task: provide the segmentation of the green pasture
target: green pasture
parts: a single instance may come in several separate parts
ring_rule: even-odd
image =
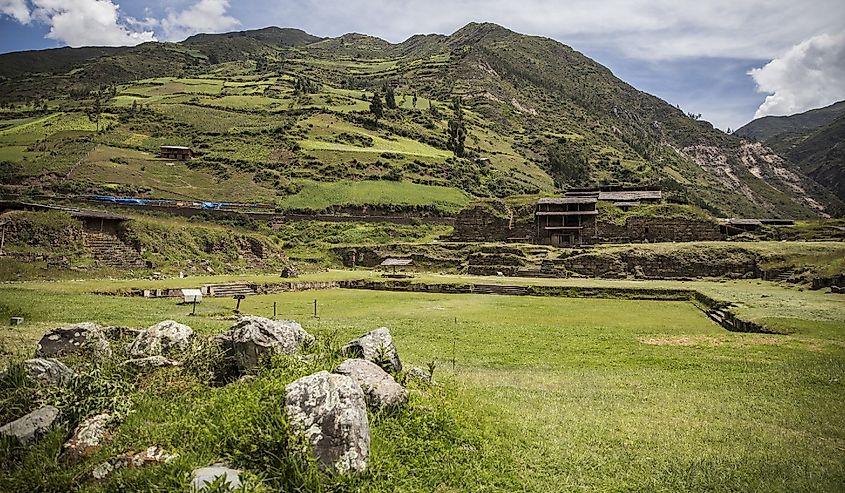
[[[332,206],[393,204],[413,206],[434,206],[446,212],[456,212],[469,202],[469,196],[458,189],[437,186],[423,185],[407,182],[383,181],[356,181],[343,180],[332,182],[319,182],[303,179],[301,189],[297,194],[284,197],[280,202],[283,207],[293,209],[301,209],[322,210]]]
[[[830,324],[820,328],[814,307],[825,296],[843,305],[842,295],[815,295],[766,283],[713,283],[528,280],[524,282],[696,287],[751,303],[770,298],[791,307],[791,315],[803,320],[805,332],[789,335],[727,333],[689,302],[430,294],[333,289],[248,297],[240,306],[245,313],[271,316],[274,302],[280,317],[296,319],[322,340],[342,342],[375,327],[389,326],[406,367],[435,364],[436,388],[413,386],[410,405],[399,413],[371,415],[372,447],[369,473],[351,480],[304,473],[285,460],[284,444],[273,432],[284,424],[279,401],[284,383],[332,361],[304,364],[282,360],[250,382],[211,387],[194,377],[191,368],[158,371],[139,380],[131,394],[135,411],[120,424],[105,451],[78,465],[62,465],[51,452],[61,445],[61,437],[46,441],[30,452],[29,469],[11,468],[0,474],[0,486],[96,491],[178,489],[189,469],[223,458],[244,468],[269,491],[540,491],[839,491],[845,478],[842,450],[845,443],[845,402],[841,371],[845,365],[845,315],[842,308],[826,315]],[[0,287],[0,313],[26,315],[25,326],[0,329],[0,341],[6,360],[28,354],[42,331],[59,324],[80,321],[139,327],[172,317],[205,335],[226,329],[234,301],[206,297],[194,317],[174,299],[148,299],[94,295],[92,291],[123,286],[148,287],[224,280],[220,277],[150,281],[29,282]],[[175,463],[143,471],[128,471],[99,486],[84,481],[85,473],[107,456],[155,443],[181,455]],[[365,272],[337,271],[310,275],[303,279],[334,279],[373,275]],[[492,282],[496,279],[421,275],[420,280]],[[316,299],[319,318],[312,317]]]

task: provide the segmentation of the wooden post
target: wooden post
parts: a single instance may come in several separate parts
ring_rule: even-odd
[[[196,306],[197,302],[196,300],[196,296],[193,297],[193,302],[192,315],[195,315],[196,311]]]
[[[273,305],[273,320],[276,320],[277,312],[276,302],[274,300]]]
[[[314,318],[318,318],[318,303],[316,299],[314,301]]]

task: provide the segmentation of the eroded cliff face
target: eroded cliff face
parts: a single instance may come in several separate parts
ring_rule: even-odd
[[[784,210],[784,204],[789,204],[794,216],[815,215],[826,217],[830,215],[825,206],[814,198],[822,192],[818,184],[806,177],[792,170],[787,162],[769,148],[759,143],[743,141],[738,149],[734,149],[708,145],[699,145],[684,147],[681,153],[693,162],[728,190],[741,195],[758,208],[761,212]]]

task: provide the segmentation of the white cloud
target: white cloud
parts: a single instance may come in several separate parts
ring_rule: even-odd
[[[4,15],[9,16],[24,24],[30,23],[30,12],[26,0],[0,0],[0,15]]]
[[[183,11],[169,13],[161,22],[164,33],[166,39],[176,41],[198,33],[212,33],[223,32],[236,26],[241,23],[227,13],[229,6],[228,0],[200,0],[196,3]]]
[[[770,115],[788,115],[827,105],[845,99],[845,32],[836,35],[824,34],[813,37],[794,46],[781,56],[774,59],[763,67],[754,69],[749,72],[757,84],[758,91],[770,94],[756,111],[755,118]]]
[[[60,41],[72,47],[87,46],[116,46],[135,45],[149,41],[154,41],[155,37],[153,31],[134,30],[119,19],[119,6],[108,0],[33,0],[32,18],[51,27],[46,37]]]

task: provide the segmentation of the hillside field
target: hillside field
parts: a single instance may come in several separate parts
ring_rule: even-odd
[[[843,297],[746,281],[693,283],[658,281],[524,280],[516,282],[691,287],[740,303],[758,317],[766,314],[795,330],[789,335],[744,334],[725,332],[689,302],[398,293],[336,289],[249,297],[241,307],[248,313],[269,316],[275,301],[282,316],[293,318],[322,339],[340,343],[377,326],[389,326],[406,366],[434,364],[437,387],[412,387],[411,405],[399,414],[371,416],[373,440],[369,473],[351,481],[292,470],[281,456],[249,456],[249,440],[258,440],[264,451],[272,449],[275,397],[284,383],[311,370],[282,359],[250,381],[212,388],[181,369],[160,370],[141,379],[130,395],[136,410],[116,430],[115,437],[96,457],[75,466],[63,466],[55,459],[61,439],[46,440],[27,454],[27,466],[9,469],[0,478],[4,490],[14,491],[25,484],[63,490],[176,489],[191,468],[225,457],[256,475],[268,490],[302,487],[323,491],[776,491],[836,491],[845,478],[841,456],[845,415],[842,370],[845,365],[845,315]],[[234,307],[231,299],[206,298],[194,318],[174,301],[93,295],[92,291],[230,280],[219,277],[160,281],[27,282],[0,288],[3,316],[23,312],[27,325],[0,330],[0,343],[5,361],[30,354],[38,336],[51,326],[83,320],[115,325],[144,326],[171,317],[204,333],[220,332],[232,323],[221,319]],[[181,456],[176,462],[143,471],[127,471],[100,485],[83,482],[84,473],[107,456],[154,442]],[[495,278],[456,276],[422,276],[420,282],[496,282]],[[305,281],[373,276],[365,272],[334,271],[306,276]],[[319,301],[319,320],[312,317],[314,298]],[[246,280],[272,280],[269,276],[239,276]],[[259,435],[251,426],[266,426]]]

